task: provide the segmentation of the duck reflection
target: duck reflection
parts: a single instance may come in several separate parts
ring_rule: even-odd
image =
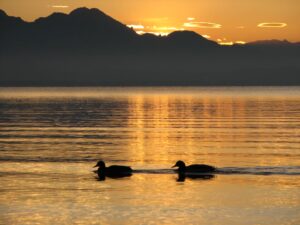
[[[215,175],[209,174],[190,174],[178,173],[177,182],[183,182],[187,179],[185,178],[192,179],[205,180],[209,180],[215,178]]]

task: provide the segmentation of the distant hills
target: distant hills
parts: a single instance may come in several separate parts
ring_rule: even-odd
[[[17,17],[8,16],[4,11],[0,10],[0,74],[0,86],[49,86],[102,85],[300,85],[300,44],[286,41],[271,40],[251,42],[245,45],[221,46],[215,42],[207,39],[192,31],[176,31],[165,37],[150,34],[138,35],[135,31],[97,9],[79,8],[68,14],[54,13],[47,17],[40,18],[32,22],[26,22]]]
[[[79,8],[71,12],[69,15],[61,13],[54,13],[47,17],[40,18],[32,22],[26,22],[19,18],[7,16],[4,11],[0,11],[1,40],[1,44],[4,48],[12,45],[22,47],[39,48],[36,50],[41,50],[46,47],[57,48],[63,47],[65,49],[69,47],[76,48],[88,48],[88,50],[100,48],[120,48],[118,47],[135,48],[144,47],[156,45],[158,41],[164,46],[170,45],[178,47],[179,45],[186,46],[192,45],[195,47],[198,45],[204,47],[212,47],[217,46],[217,43],[206,39],[194,32],[190,31],[177,31],[172,33],[166,37],[153,37],[149,34],[139,35],[132,29],[114,19],[97,9]]]
[[[271,40],[262,40],[251,42],[249,42],[245,45],[252,46],[271,46],[269,47],[282,46],[284,47],[289,46],[295,46],[299,47],[300,45],[299,41],[298,43],[293,43],[286,40],[279,40],[273,39]]]

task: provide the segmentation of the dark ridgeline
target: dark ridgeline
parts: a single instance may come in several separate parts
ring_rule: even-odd
[[[138,35],[131,29],[96,9],[79,8],[68,14],[56,13],[44,18],[40,18],[33,22],[26,22],[19,18],[8,16],[5,12],[0,10],[0,86],[28,86],[43,85],[47,86],[106,85],[300,85],[300,44],[274,40],[253,42],[246,45],[220,46],[215,42],[211,41],[192,31],[177,31],[170,34],[166,37],[160,37],[150,34]]]

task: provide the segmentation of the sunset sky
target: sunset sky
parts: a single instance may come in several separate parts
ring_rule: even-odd
[[[61,12],[68,13],[76,8],[81,7],[97,8],[123,23],[133,27],[138,33],[151,32],[163,35],[178,30],[193,30],[206,37],[224,44],[238,42],[242,43],[256,40],[275,39],[286,39],[293,42],[300,42],[300,0],[184,0],[25,0],[0,0],[0,7],[9,15],[18,16],[27,21],[32,21],[39,17],[46,16],[54,12]]]

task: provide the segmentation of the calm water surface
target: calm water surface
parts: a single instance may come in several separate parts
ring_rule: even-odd
[[[229,224],[300,224],[300,87],[266,88],[251,88],[0,88],[0,224]],[[214,165],[227,174],[217,174],[211,179],[187,179],[183,182],[177,182],[177,175],[160,169],[170,168],[179,158],[189,163],[205,163]],[[119,164],[130,165],[135,169],[145,171],[128,178],[97,180],[92,168],[98,159],[103,159],[109,164]]]

